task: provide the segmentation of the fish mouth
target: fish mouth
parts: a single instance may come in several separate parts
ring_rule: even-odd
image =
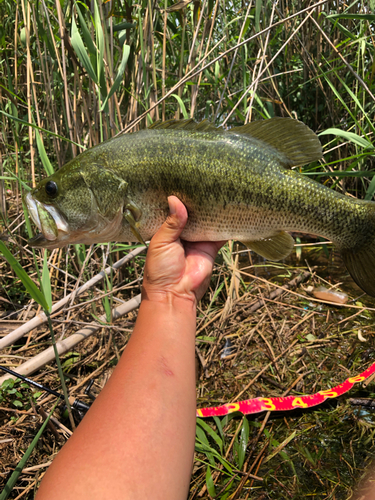
[[[54,206],[44,204],[35,199],[30,192],[24,198],[31,218],[41,233],[39,233],[28,241],[31,246],[38,247],[44,247],[55,246],[56,242],[61,234],[62,233],[68,233],[69,229],[67,223]]]

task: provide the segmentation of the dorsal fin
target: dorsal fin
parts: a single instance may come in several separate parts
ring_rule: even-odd
[[[286,166],[300,166],[320,159],[323,155],[320,141],[315,133],[303,123],[297,120],[290,118],[277,117],[267,120],[255,121],[243,126],[231,129],[231,133],[244,134],[258,139],[270,145],[286,156],[287,162]]]
[[[271,146],[284,155],[284,166],[300,166],[322,158],[322,151],[321,144],[316,134],[303,123],[297,120],[286,118],[276,117],[271,119],[255,121],[243,126],[233,128],[227,131],[220,127],[215,126],[207,120],[197,123],[193,119],[175,120],[174,119],[163,122],[159,121],[150,126],[149,129],[179,129],[203,132],[214,132],[218,134],[242,134],[259,140]]]

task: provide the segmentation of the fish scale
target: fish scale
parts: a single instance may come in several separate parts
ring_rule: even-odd
[[[368,293],[375,296],[375,261],[374,254],[375,224],[375,204],[342,195],[290,169],[320,159],[322,155],[321,145],[316,135],[302,123],[288,118],[274,118],[225,131],[206,122],[196,123],[191,120],[171,121],[157,124],[145,130],[111,139],[79,155],[52,176],[42,181],[25,199],[31,215],[41,232],[30,241],[30,245],[54,248],[71,243],[99,243],[109,241],[145,241],[153,236],[168,215],[168,196],[175,195],[186,205],[189,217],[181,238],[191,241],[236,239],[243,242],[264,257],[279,260],[291,252],[294,242],[287,231],[296,231],[316,234],[332,240],[340,250],[347,268],[358,285]]]

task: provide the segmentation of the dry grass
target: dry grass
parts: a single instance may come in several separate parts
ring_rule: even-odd
[[[326,305],[311,297],[306,290],[326,283],[330,273],[341,266],[331,249],[329,269],[292,265],[254,263],[248,251],[231,253],[225,248],[215,269],[210,289],[201,305],[197,325],[197,394],[199,407],[216,405],[253,397],[273,397],[289,394],[310,394],[339,384],[351,375],[359,373],[373,362],[375,331],[373,327],[373,301],[344,284],[350,295],[349,306]],[[239,467],[239,435],[243,426],[241,415],[206,421],[218,433],[218,422],[223,427],[223,454],[232,468],[232,475],[216,460],[211,468],[217,498],[305,498],[308,494],[315,498],[347,498],[370,457],[375,433],[375,425],[371,411],[355,406],[353,398],[373,398],[372,384],[311,410],[248,416],[249,432],[244,463]],[[93,379],[92,394],[97,394],[108,379],[128,339],[136,318],[136,310],[109,327],[105,327],[61,357],[71,398],[91,403],[84,391]],[[31,397],[35,389],[18,388],[19,395],[3,393],[4,399],[0,406],[0,445],[2,449],[1,479],[4,484],[38,430],[43,419],[40,409],[48,413],[56,398],[45,393],[35,398]],[[53,428],[46,430],[9,498],[31,498],[48,465],[71,433],[71,426],[60,406],[54,415]],[[102,300],[105,291],[99,284],[95,289],[76,299],[75,304],[64,308],[54,319],[55,336],[69,335],[93,321],[93,314],[99,315],[105,312]],[[0,357],[3,365],[14,368],[44,350],[49,344],[48,327],[42,325],[13,346],[3,350]],[[141,255],[112,277],[114,291],[112,296],[113,306],[139,293],[143,259]],[[209,498],[206,481],[207,454],[197,453],[189,498]],[[39,312],[34,303],[10,316],[13,306],[1,302],[3,319],[0,323],[1,336]],[[61,391],[54,361],[31,377],[45,386]],[[76,287],[76,279],[53,271],[55,300]],[[87,268],[93,274],[102,268],[102,256],[94,255],[87,260]],[[316,255],[324,262],[321,249],[302,253],[312,263]],[[297,287],[285,287],[296,278],[301,280]],[[84,414],[74,412],[76,425]],[[368,342],[358,341],[359,329]],[[211,447],[219,451],[214,441],[207,435]],[[22,403],[22,407],[13,406],[16,399]],[[13,281],[4,290],[14,289]],[[324,272],[325,278],[319,278],[319,272]]]
[[[373,22],[369,16],[374,3],[310,2],[280,0],[276,3],[217,0],[189,3],[179,10],[171,0],[159,3],[97,2],[97,13],[80,11],[88,27],[89,38],[84,38],[82,17],[70,2],[14,3],[5,0],[0,3],[0,42],[2,69],[0,83],[0,238],[6,240],[15,256],[36,282],[36,262],[41,267],[41,253],[34,256],[26,243],[27,236],[20,197],[26,185],[33,185],[51,169],[47,157],[56,170],[80,151],[118,133],[143,127],[152,120],[188,116],[230,126],[261,118],[288,115],[303,120],[317,133],[333,126],[373,141],[374,87]],[[219,404],[242,398],[308,393],[334,386],[374,362],[373,302],[345,282],[341,286],[350,294],[349,308],[326,305],[313,300],[305,290],[311,285],[342,282],[342,265],[330,249],[328,270],[322,249],[318,251],[317,269],[305,265],[306,254],[312,266],[314,253],[303,250],[300,265],[263,266],[259,274],[248,253],[240,254],[223,252],[198,317],[197,352],[197,392],[199,406]],[[231,465],[227,468],[210,452],[197,454],[189,498],[210,498],[207,488],[219,499],[347,499],[373,452],[374,418],[371,411],[351,405],[352,394],[309,411],[248,417],[246,421],[239,415],[207,422],[223,438],[222,452],[206,428],[207,444]],[[90,403],[84,392],[90,379],[94,379],[93,393],[102,389],[130,335],[137,311],[111,323],[109,309],[139,294],[144,258],[138,257],[62,309],[53,322],[57,338],[65,338],[105,313],[109,324],[62,356],[70,396]],[[21,386],[17,391],[3,390],[0,408],[1,485],[15,467],[43,421],[39,407],[48,413],[56,398]],[[375,188],[372,182],[374,149],[333,135],[324,145],[325,165],[309,165],[303,173],[325,172],[326,177],[317,177],[341,192],[372,198]],[[48,257],[54,303],[128,252],[129,248],[106,246],[89,249],[82,246],[53,251]],[[55,415],[55,431],[46,430],[9,498],[31,498],[51,459],[71,433],[71,424],[59,407]],[[4,260],[0,260],[0,338],[40,312]],[[43,324],[0,353],[0,363],[13,369],[51,346],[47,327]],[[33,375],[33,379],[60,392],[56,365],[52,361]],[[105,109],[100,110],[123,62],[123,40],[130,49],[124,72]],[[77,42],[71,34],[74,17],[93,71],[77,54]],[[299,287],[276,295],[276,291],[305,271],[311,274]],[[357,390],[359,397],[374,398],[373,383]],[[245,431],[249,427],[243,462],[239,459]],[[122,33],[114,29],[122,22],[128,22]],[[368,342],[359,341],[359,329]],[[345,169],[354,177],[341,177]],[[266,303],[255,310],[258,300]]]

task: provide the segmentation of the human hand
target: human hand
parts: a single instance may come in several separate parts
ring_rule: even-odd
[[[212,272],[214,261],[218,251],[225,242],[191,242],[183,241],[179,237],[187,222],[188,216],[186,208],[180,200],[173,195],[168,198],[170,214],[162,226],[152,239],[149,246],[145,267],[142,294],[142,299],[161,301],[170,300],[176,297],[187,299],[196,303],[202,298],[208,286]]]

